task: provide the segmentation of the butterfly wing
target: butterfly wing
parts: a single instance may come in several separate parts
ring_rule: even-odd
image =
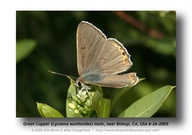
[[[78,72],[80,76],[84,73],[98,73],[115,74],[120,73],[127,70],[132,64],[131,59],[130,61],[130,56],[127,51],[120,42],[119,42],[115,39],[109,38],[108,40],[106,37],[100,30],[91,24],[87,22],[82,21],[79,25],[77,31],[77,60]]]
[[[97,84],[103,86],[109,87],[113,87],[112,85],[116,86],[117,87],[122,87],[130,84],[130,85],[137,80],[136,77],[135,73],[122,75],[117,75],[117,74],[127,70],[131,67],[132,63],[130,59],[130,55],[121,43],[115,39],[111,38],[107,39],[105,35],[97,28],[93,25],[87,22],[82,21],[78,26],[77,31],[77,62],[78,70],[79,76],[80,74],[79,80],[85,84]],[[129,77],[132,76],[134,77]]]
[[[130,56],[127,51],[120,42],[115,39],[109,38],[110,39],[106,39],[105,43],[103,45],[103,49],[98,56],[96,61],[94,62],[92,61],[91,67],[90,67],[93,71],[105,74],[117,74],[127,70],[131,67],[132,63],[130,59]]]
[[[127,73],[125,74],[117,75],[113,75],[107,76],[100,80],[94,83],[95,84],[106,87],[122,88],[123,87],[135,85],[138,81],[138,76],[137,78],[136,73]]]
[[[105,35],[101,34],[101,32],[97,30],[96,29],[93,25],[87,22],[82,21],[78,26],[77,31],[77,63],[78,71],[79,75],[81,75],[88,71],[88,69],[92,70],[90,68],[93,61],[97,61],[97,57],[100,53],[101,50],[103,50],[103,45],[105,41],[106,38]]]
[[[128,73],[124,74],[116,75],[117,74],[111,75],[95,74],[89,74],[85,76],[82,77],[84,78],[81,78],[82,76],[79,78],[82,79],[84,84],[90,84],[102,86],[106,87],[110,87],[119,88],[129,86],[135,85],[138,81],[138,76],[137,78],[136,73]]]

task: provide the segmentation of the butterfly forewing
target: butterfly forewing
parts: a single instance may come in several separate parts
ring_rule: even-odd
[[[82,21],[79,25],[77,29],[77,63],[79,76],[80,75],[84,74],[82,73],[88,72],[88,69],[91,65],[93,61],[96,61],[97,57],[103,49],[103,43],[105,42],[105,38],[104,35],[102,35],[100,31],[97,31],[95,27],[87,22]]]

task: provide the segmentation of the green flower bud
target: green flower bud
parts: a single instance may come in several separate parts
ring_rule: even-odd
[[[74,101],[78,101],[78,98],[77,97],[73,95],[72,98]]]
[[[92,103],[90,99],[87,99],[85,103],[86,106],[89,107],[93,104]]]
[[[86,106],[83,108],[86,110],[89,108]]]
[[[79,107],[78,110],[82,112],[84,109],[83,107]]]
[[[91,109],[86,106],[85,107],[85,111],[88,112],[91,110]]]
[[[80,104],[82,103],[81,100],[78,99],[77,103]]]
[[[75,109],[74,112],[74,113],[79,114],[80,113],[79,110]]]
[[[76,104],[72,103],[69,103],[68,105],[71,109],[75,109],[76,108]]]
[[[83,114],[87,114],[87,112],[85,111],[83,111]]]

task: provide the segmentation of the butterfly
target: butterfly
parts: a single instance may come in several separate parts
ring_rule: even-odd
[[[76,35],[77,55],[77,65],[79,77],[76,81],[77,85],[80,86],[84,86],[88,84],[92,85],[96,85],[105,87],[120,88],[132,85],[134,85],[138,82],[138,78],[134,72],[130,73],[122,73],[128,70],[133,64],[130,59],[130,55],[125,47],[117,40],[113,38],[107,38],[103,32],[95,26],[92,24],[86,21],[81,21],[78,26]],[[87,86],[86,89],[88,88]]]

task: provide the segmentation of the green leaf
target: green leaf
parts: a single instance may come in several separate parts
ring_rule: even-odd
[[[42,107],[46,104],[40,103],[37,102],[37,108],[41,116],[41,117],[45,117],[42,111]]]
[[[97,111],[98,117],[103,118],[108,118],[110,114],[111,100],[106,98],[101,98],[101,101],[100,99],[99,103],[97,107]]]
[[[113,100],[111,104],[111,112],[114,106],[118,100],[118,98],[119,100],[121,96],[125,93],[131,88],[134,86],[128,86],[120,90]],[[138,83],[143,80],[146,78],[140,78],[138,82]]]
[[[176,51],[176,41],[174,37],[173,39],[155,40],[152,39],[147,41],[148,47],[149,47],[155,51],[161,54],[166,55],[174,55],[175,57]]]
[[[128,108],[121,113],[118,117],[135,117],[133,118],[140,117],[146,117],[148,118],[152,116],[161,106],[170,93],[173,88],[175,88],[175,86],[165,86],[145,96],[138,100],[134,103]]]
[[[63,118],[63,115],[55,109],[46,104],[41,103],[37,103],[37,107],[39,112],[42,117],[47,118]]]
[[[99,86],[97,87],[96,88],[96,92],[95,90],[94,95],[92,99],[92,104],[90,112],[90,115],[88,116],[90,116],[92,112],[96,109],[99,103],[99,102],[101,99],[103,95],[102,90],[103,89]],[[96,111],[97,111],[98,110],[96,110]]]
[[[36,46],[36,44],[37,44],[35,40],[29,39],[25,39],[17,41],[16,46],[16,61],[17,63],[24,59],[25,58],[33,51]]]

